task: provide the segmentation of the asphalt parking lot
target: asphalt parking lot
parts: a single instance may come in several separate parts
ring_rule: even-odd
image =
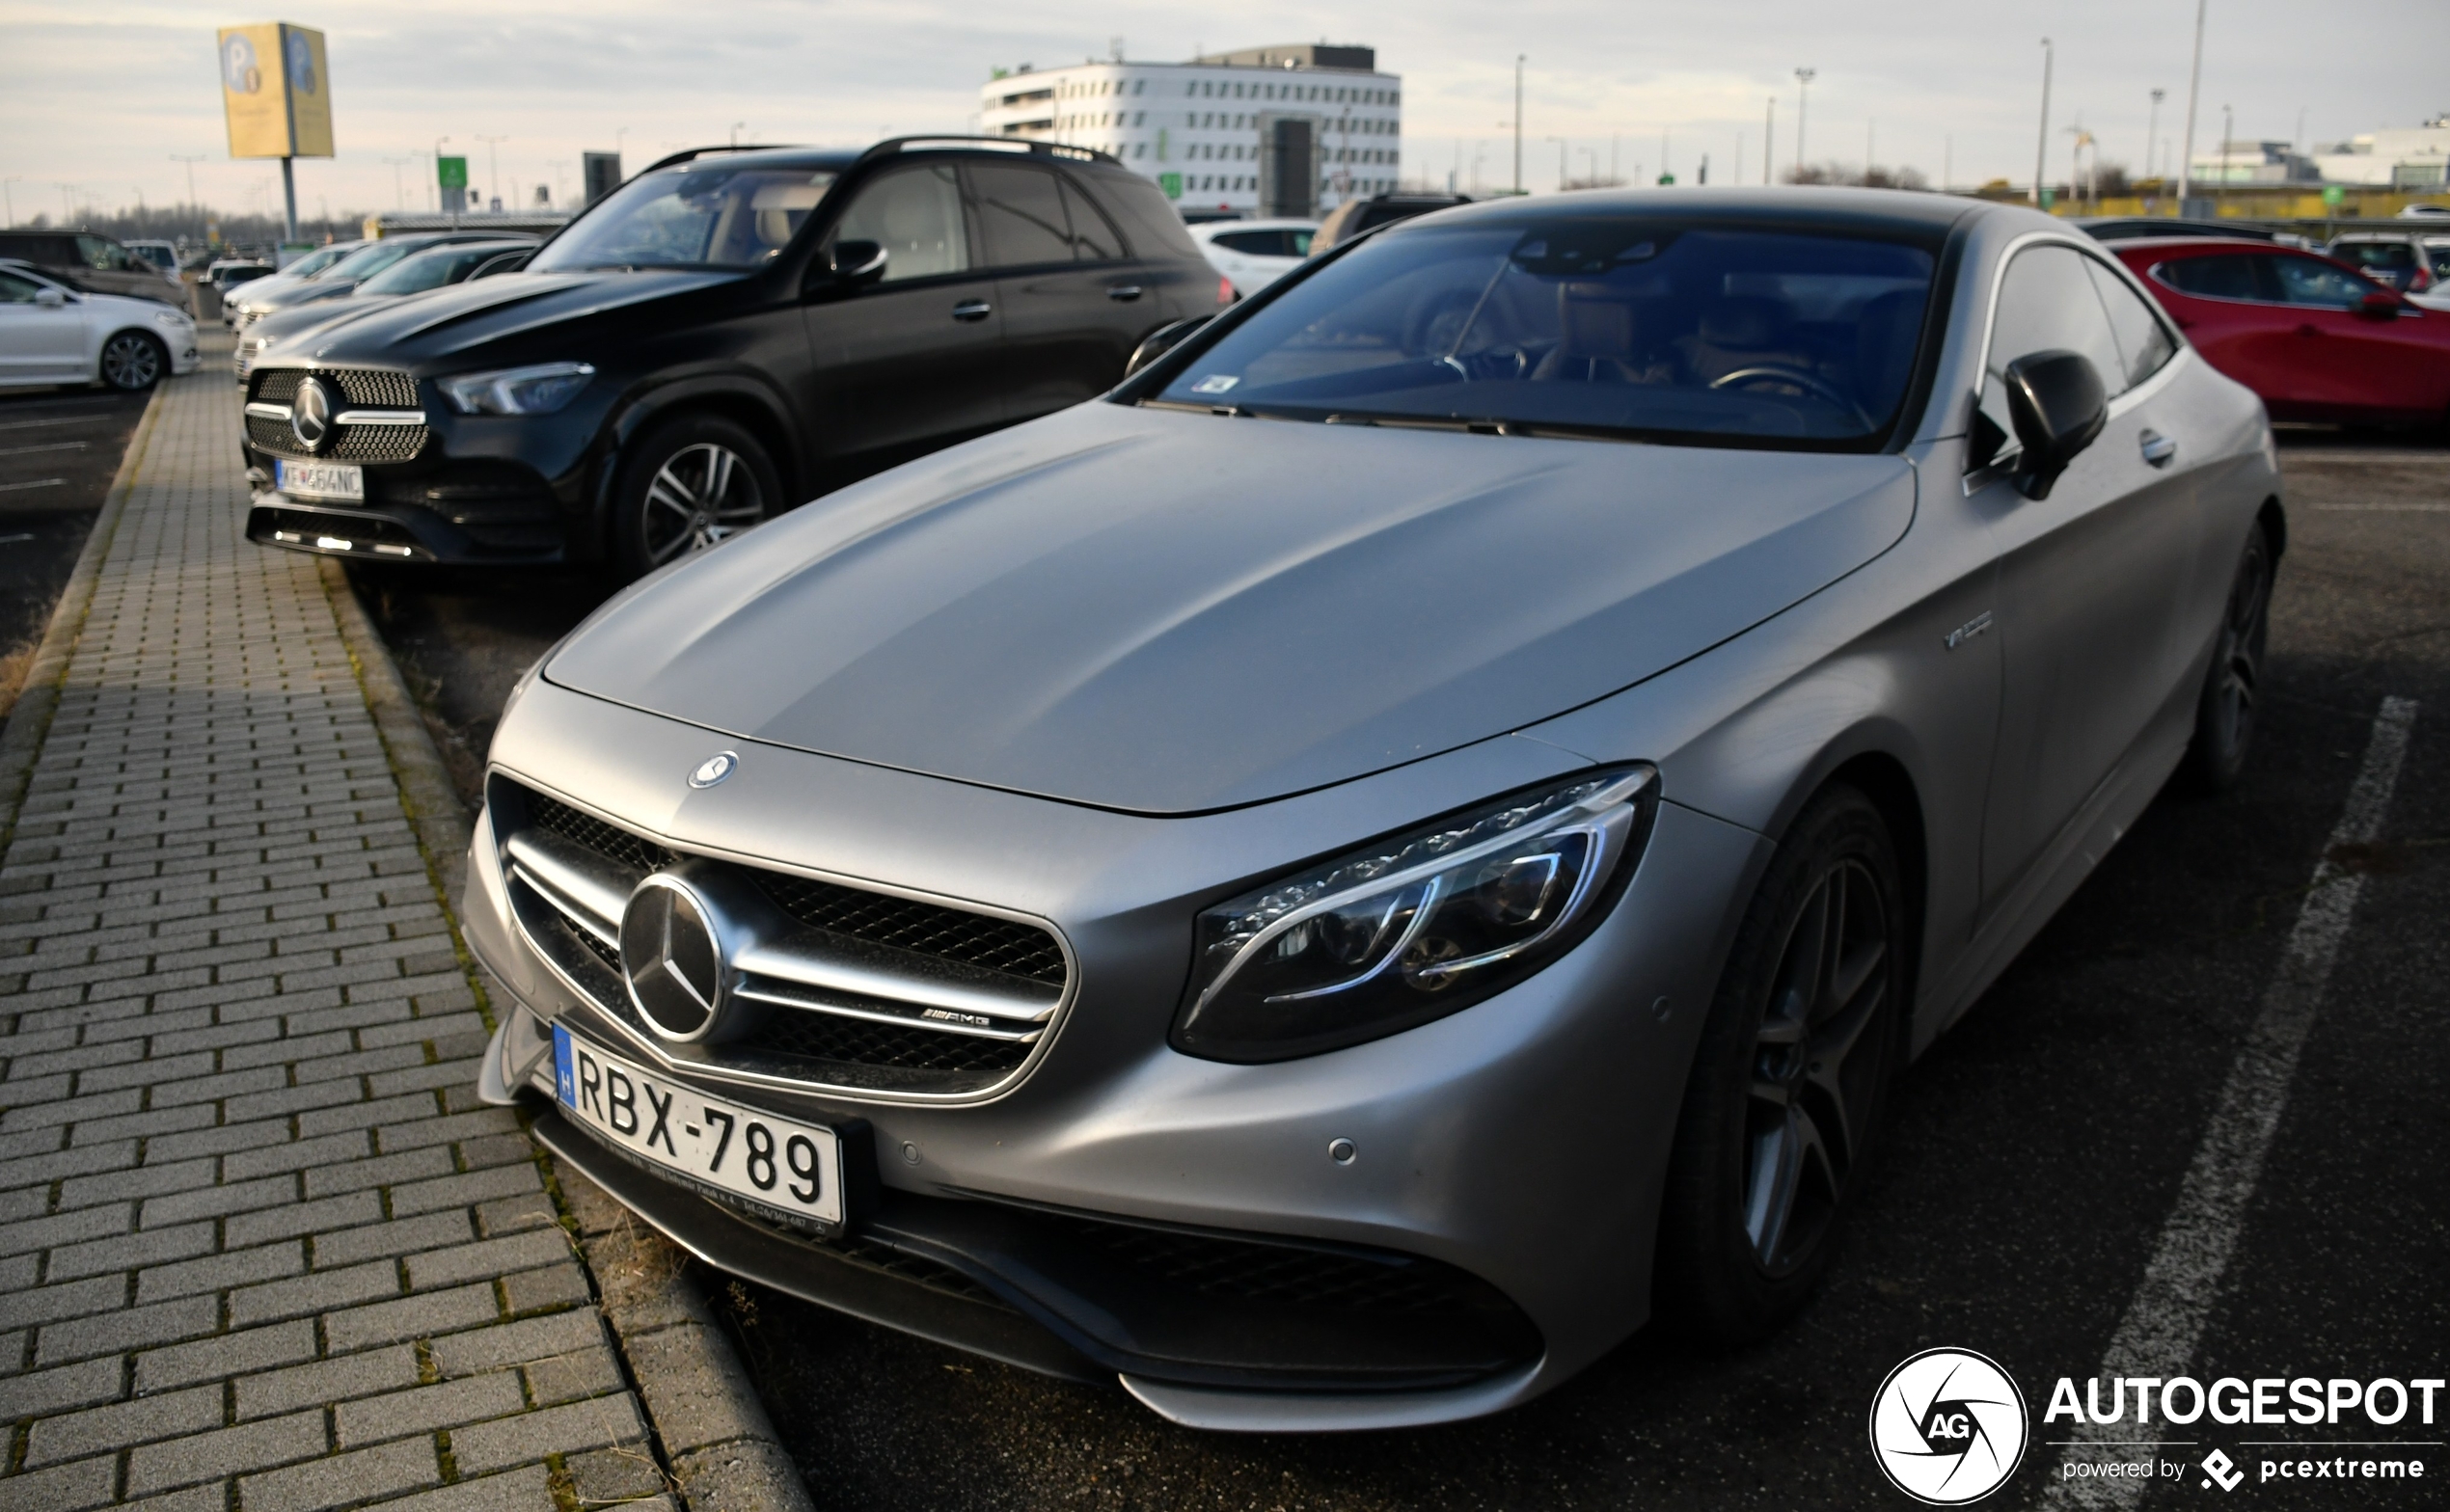
[[[45,389],[0,395],[0,711],[14,701],[24,668],[41,637],[147,402],[147,393],[123,394],[102,390]]]
[[[1791,1331],[1753,1349],[1714,1356],[1645,1334],[1552,1395],[1502,1418],[1433,1431],[1319,1440],[1220,1438],[1171,1428],[1121,1394],[1048,1381],[888,1333],[749,1285],[725,1294],[746,1356],[820,1506],[1440,1508],[1899,1505],[1865,1448],[1865,1416],[1880,1380],[1904,1357],[1936,1344],[1977,1349],[2003,1364],[2031,1400],[2036,1438],[2001,1504],[2040,1501],[2060,1463],[2039,1416],[2055,1380],[2093,1376],[2117,1333],[2259,1013],[2388,697],[2416,703],[2405,765],[2377,836],[2329,856],[2363,887],[2202,1322],[2194,1376],[2439,1377],[2450,1332],[2450,1109],[2439,1092],[2450,1078],[2450,446],[2307,434],[2287,438],[2292,539],[2279,575],[2259,744],[2241,788],[2219,798],[2167,792],[2006,976],[1903,1079],[1882,1161],[1829,1284]],[[358,581],[471,796],[499,700],[525,666],[604,594],[581,574],[415,574],[361,571]],[[2298,1455],[2297,1445],[2377,1436],[2363,1425],[2219,1429],[2204,1421],[2167,1455]],[[2273,1481],[2249,1487],[2259,1506],[2435,1505],[2440,1488],[2407,1482],[2372,1490]],[[2450,1422],[2410,1417],[2379,1436],[2422,1443],[2434,1477],[2450,1473]],[[2191,1475],[2154,1484],[2145,1504],[2171,1505],[2209,1495]]]

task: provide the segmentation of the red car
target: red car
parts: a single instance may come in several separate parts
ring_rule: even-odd
[[[2431,424],[2450,422],[2450,313],[2422,310],[2346,264],[2318,254],[2262,242],[2166,238],[2113,243],[2109,248],[2140,277],[2210,364],[2256,392],[2273,419]]]

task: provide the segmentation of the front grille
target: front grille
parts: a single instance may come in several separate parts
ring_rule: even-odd
[[[1070,1223],[1078,1237],[1126,1266],[1206,1294],[1264,1303],[1390,1312],[1425,1312],[1452,1307],[1458,1301],[1456,1276],[1430,1261],[1392,1256],[1383,1259],[1084,1219]]]
[[[351,406],[399,410],[420,408],[415,379],[407,373],[383,369],[337,368],[314,370],[316,375],[338,387],[344,401]],[[286,404],[294,395],[308,369],[283,367],[263,370],[255,377],[250,397],[255,402]]]
[[[1027,925],[782,874],[759,873],[757,883],[787,915],[809,927],[1060,986],[1067,977],[1061,951],[1045,932]]]
[[[956,1094],[991,1088],[1028,1062],[1069,978],[1061,947],[1048,931],[1032,925],[756,868],[731,865],[729,870],[753,881],[786,917],[837,942],[813,946],[814,935],[795,935],[781,946],[858,956],[867,966],[901,977],[912,999],[897,1003],[756,978],[756,983],[793,995],[794,1004],[772,1003],[762,1021],[743,1039],[706,1049],[714,1064],[825,1085]],[[525,819],[498,808],[496,822],[507,844],[523,829],[578,848],[612,868],[602,880],[624,893],[647,874],[687,858],[681,852],[531,789],[504,782]],[[531,923],[531,937],[609,1011],[628,1019],[626,996],[617,989],[618,951],[562,910],[570,906],[523,885],[522,892],[544,904],[547,922]],[[1003,1033],[953,1032],[916,1019],[931,994],[1001,982],[994,990],[1044,1005],[1037,1016],[1008,1020]],[[853,1015],[861,1010],[912,1013],[911,1019],[889,1022]]]
[[[427,427],[409,425],[341,425],[322,453],[311,452],[299,444],[286,419],[251,415],[244,418],[249,441],[256,448],[286,457],[340,462],[402,462],[414,459],[423,448],[431,435]]]

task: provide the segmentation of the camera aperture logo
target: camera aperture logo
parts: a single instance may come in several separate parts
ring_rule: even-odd
[[[1959,1505],[1978,1500],[2005,1483],[2020,1463],[2028,1443],[2028,1411],[2020,1389],[1998,1364],[1974,1351],[1937,1347],[1911,1357],[1892,1370],[1876,1392],[1868,1424],[1874,1457],[1889,1479],[1907,1495],[1931,1505]]]

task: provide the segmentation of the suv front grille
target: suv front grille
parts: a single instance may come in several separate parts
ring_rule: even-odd
[[[349,405],[383,409],[420,408],[416,381],[407,373],[382,369],[338,368],[317,370],[317,375],[336,385]],[[286,367],[266,369],[256,375],[250,399],[255,402],[286,404],[295,394],[308,370]]]
[[[340,425],[321,453],[310,452],[299,445],[286,418],[248,413],[244,422],[249,444],[259,450],[292,458],[363,463],[393,463],[409,461],[422,453],[431,436],[430,428],[421,424]],[[343,407],[400,411],[420,409],[415,380],[406,373],[378,369],[338,368],[321,370],[317,374],[340,389]],[[251,374],[249,400],[256,404],[287,406],[294,397],[307,372],[296,368],[270,368]]]
[[[718,1046],[685,1047],[695,1062],[805,1084],[948,1095],[969,1094],[999,1084],[1029,1062],[1064,997],[1070,975],[1060,944],[1036,925],[736,863],[711,863],[753,884],[775,907],[751,970],[734,989],[765,1015],[745,1037]],[[490,795],[494,822],[530,939],[604,1011],[641,1032],[611,938],[619,930],[618,905],[647,874],[691,858],[671,848],[507,779],[496,778]]]

